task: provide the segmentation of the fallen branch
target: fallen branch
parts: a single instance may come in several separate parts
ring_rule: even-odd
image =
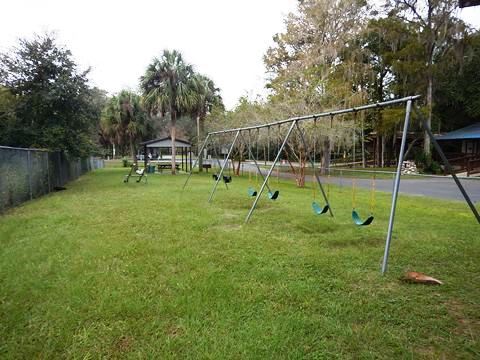
[[[439,280],[419,272],[407,272],[403,278],[401,280],[406,282],[413,283],[417,283],[431,285],[442,285],[443,283]]]

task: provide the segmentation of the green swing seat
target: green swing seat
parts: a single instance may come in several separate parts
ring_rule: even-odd
[[[321,215],[326,213],[329,209],[329,205],[327,204],[323,207],[320,206],[317,202],[313,201],[312,204],[312,208],[315,214],[317,215]]]
[[[352,210],[352,218],[354,222],[357,226],[366,226],[370,225],[373,221],[374,219],[373,215],[371,215],[364,221],[360,218],[359,214],[354,210]]]
[[[268,192],[268,196],[270,200],[275,200],[277,199],[279,195],[279,191],[277,190],[273,192],[269,191]]]
[[[257,192],[254,188],[250,187],[248,189],[248,195],[252,197],[253,197],[257,196]]]

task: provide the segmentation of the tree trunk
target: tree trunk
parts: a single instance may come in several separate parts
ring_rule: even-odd
[[[381,137],[381,167],[384,168],[385,166],[385,151],[386,137],[387,136],[383,135]]]
[[[171,139],[172,143],[171,152],[172,157],[171,158],[171,173],[172,175],[176,175],[176,145],[175,147],[176,139],[176,117],[177,115],[175,111],[172,111],[170,115],[171,115]]]
[[[324,137],[323,141],[322,142],[322,151],[321,164],[322,168],[320,173],[322,174],[326,174],[330,166],[331,156],[331,143],[329,137]]]
[[[297,179],[297,185],[298,187],[303,188],[305,185],[305,169],[306,163],[305,159],[306,157],[303,151],[300,151],[299,155],[300,165],[299,177]]]
[[[431,69],[432,68],[428,69],[428,74],[427,97],[427,124],[430,129],[431,127],[432,115],[432,111],[433,103],[432,105],[433,97],[433,74],[431,74]],[[426,131],[424,133],[424,152],[426,156],[430,156],[431,152],[431,146],[430,139]]]
[[[303,185],[301,185],[302,183],[302,176],[301,169],[297,172],[290,159],[290,157],[287,150],[285,148],[283,149],[285,156],[286,160],[288,163],[295,178],[295,182],[298,188],[299,187],[303,187],[305,180],[305,175],[303,172]],[[299,162],[299,166],[302,167],[301,162],[302,164],[301,157],[301,152],[297,158]]]
[[[392,142],[391,159],[392,160],[396,162],[398,158],[396,153],[397,135],[397,130],[395,125],[394,128],[394,133]],[[391,165],[390,163],[389,166]]]
[[[136,155],[134,143],[131,139],[130,141],[130,150],[132,158],[133,163],[136,163]]]
[[[200,117],[201,116],[197,116],[196,122],[197,120],[197,152],[198,162],[199,172],[203,172],[203,157],[201,153],[200,155],[200,149],[202,144],[203,132],[203,122]]]

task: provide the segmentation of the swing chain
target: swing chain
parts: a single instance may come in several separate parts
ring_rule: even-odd
[[[352,209],[355,210],[356,206],[356,180],[354,176],[352,179]]]
[[[316,185],[315,181],[316,169],[316,150],[317,134],[316,129],[317,131],[317,119],[315,116],[314,121],[314,131],[313,133],[314,137],[313,142],[313,171],[314,171],[312,179],[313,199],[315,202],[316,198]]]

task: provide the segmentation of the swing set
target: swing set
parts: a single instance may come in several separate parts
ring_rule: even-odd
[[[406,136],[408,131],[413,102],[421,97],[417,95],[354,107],[315,114],[296,117],[260,125],[222,130],[208,133],[199,151],[199,157],[203,156],[203,152],[215,137],[227,134],[234,134],[234,137],[222,166],[217,160],[220,170],[215,179],[215,183],[210,193],[208,202],[212,202],[215,193],[219,182],[223,177],[225,169],[233,149],[239,138],[245,139],[242,133],[257,130],[257,136],[260,129],[267,128],[268,133],[272,126],[290,125],[284,136],[282,144],[278,147],[276,155],[265,176],[261,172],[256,159],[253,155],[250,141],[248,147],[249,155],[258,170],[256,176],[260,175],[263,181],[258,191],[251,184],[252,177],[249,173],[250,186],[247,192],[250,197],[254,198],[252,205],[245,219],[246,224],[250,220],[265,189],[269,191],[269,198],[273,200],[278,198],[280,192],[270,189],[269,180],[293,131],[296,130],[300,136],[301,141],[305,149],[308,149],[303,130],[300,126],[302,122],[318,120],[329,117],[331,121],[336,116],[352,113],[354,114],[371,109],[379,109],[401,105],[405,105],[405,117],[401,143],[396,173],[392,195],[392,199],[385,248],[382,265],[382,275],[387,271],[389,253],[391,242],[401,175],[401,169],[405,152]],[[439,154],[447,170],[460,190],[476,219],[480,224],[480,215],[457,177],[432,133],[423,115],[418,108],[414,108],[415,112],[436,150]],[[329,182],[326,194],[319,176],[316,170],[315,161],[306,150],[306,156],[313,169],[314,179],[317,183],[314,188],[314,198],[312,204],[312,208],[317,215],[329,213],[333,217],[333,211],[328,199],[329,195]],[[356,209],[356,184],[354,178],[352,182],[352,221],[360,227],[370,225],[374,219],[373,213],[375,205],[375,176],[373,176],[371,188],[370,207],[370,215],[363,221]],[[193,169],[198,165],[198,157],[194,163],[183,185],[184,190],[193,173]],[[323,198],[323,207],[318,203],[315,197],[316,186],[318,186]],[[257,156],[258,154],[258,136],[257,138]],[[226,181],[224,185],[228,188]]]

